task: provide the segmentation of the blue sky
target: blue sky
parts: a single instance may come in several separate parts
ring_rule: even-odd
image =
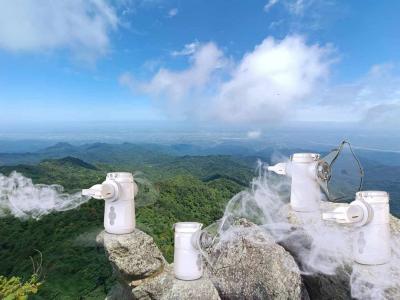
[[[236,124],[256,124],[283,123],[288,120],[313,121],[362,122],[382,126],[399,125],[400,107],[400,32],[400,1],[324,1],[308,0],[226,1],[100,0],[74,1],[0,1],[0,105],[3,124],[23,122],[92,121],[182,120],[186,122]]]

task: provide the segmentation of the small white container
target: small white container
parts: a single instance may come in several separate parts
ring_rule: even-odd
[[[203,267],[201,254],[198,248],[197,238],[199,237],[199,233],[202,227],[202,223],[192,222],[179,222],[174,225],[175,232],[174,243],[174,274],[177,279],[186,280],[195,280],[201,278],[203,273]]]
[[[317,165],[321,155],[314,153],[296,153],[292,155],[290,167],[291,183],[291,189],[290,204],[293,210],[299,212],[314,212],[318,211],[320,207],[321,195],[320,185],[317,180]]]
[[[354,260],[360,264],[371,265],[378,265],[388,263],[391,258],[390,231],[389,222],[389,196],[387,192],[381,191],[363,191],[356,194],[356,200],[365,201],[372,209],[372,215],[369,222],[357,228],[353,244]]]

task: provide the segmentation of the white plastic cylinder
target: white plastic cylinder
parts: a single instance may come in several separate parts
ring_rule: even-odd
[[[202,225],[201,223],[193,222],[179,222],[174,225],[175,230],[174,245],[174,274],[177,279],[186,280],[195,280],[201,278],[203,273],[202,259],[201,254],[197,246],[196,238],[198,238],[198,234],[201,229]]]
[[[135,228],[136,223],[135,216],[135,206],[134,202],[135,186],[132,173],[122,172],[107,173],[106,181],[103,184],[110,182],[117,185],[118,189],[114,199],[105,200],[104,227],[108,233],[117,234],[126,234],[132,232]]]
[[[289,173],[291,176],[291,188],[290,205],[294,211],[303,212],[314,212],[319,210],[320,206],[321,195],[320,186],[317,180],[317,173],[316,171],[317,165],[320,155],[315,153],[295,153],[292,157],[289,169]]]
[[[354,260],[360,264],[371,265],[378,265],[388,263],[391,258],[391,254],[389,218],[389,196],[387,192],[381,191],[363,191],[356,194],[356,200],[365,201],[372,209],[372,216],[367,224],[364,225],[357,228],[354,239],[353,250]]]

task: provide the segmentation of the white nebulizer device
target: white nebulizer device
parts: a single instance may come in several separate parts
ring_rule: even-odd
[[[345,144],[347,144],[360,172],[360,178],[358,190],[361,190],[364,173],[360,162],[353,151],[349,142],[343,140],[337,149],[332,150],[329,154],[322,158],[320,154],[316,153],[296,153],[292,155],[289,162],[285,163],[279,163],[273,166],[269,166],[268,170],[276,173],[280,175],[285,175],[291,177],[291,185],[290,204],[292,209],[297,212],[316,212],[320,210],[321,201],[325,194],[326,200],[335,201],[344,197],[333,199],[328,190],[328,185],[332,176],[332,167],[342,151]],[[351,193],[351,198],[354,193]]]
[[[384,191],[361,191],[356,194],[356,199],[349,204],[337,208],[330,212],[326,212],[322,214],[322,219],[330,221],[334,221],[341,224],[350,224],[356,227],[353,239],[353,256],[355,261],[361,264],[370,265],[378,265],[388,263],[391,258],[390,228],[389,197],[388,193]]]
[[[90,196],[96,199],[101,199],[105,200],[104,223],[104,227],[107,232],[113,234],[124,234],[131,233],[135,228],[135,207],[134,198],[138,191],[138,188],[131,173],[125,172],[115,172],[107,174],[106,179],[102,184],[97,184],[88,189],[82,189],[82,195]]]
[[[329,179],[330,173],[330,168],[328,164],[320,159],[320,155],[316,153],[294,153],[291,158],[290,163],[279,163],[274,166],[269,166],[267,169],[281,175],[287,175],[291,177],[291,186],[290,205],[294,211],[303,212],[311,212],[318,211],[320,207],[320,203],[322,195],[320,187],[320,181]]]

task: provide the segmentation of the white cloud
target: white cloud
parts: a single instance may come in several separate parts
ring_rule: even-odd
[[[251,52],[246,54],[238,64],[230,79],[222,84],[216,97],[216,105],[215,114],[222,120],[234,122],[258,122],[282,120],[288,111],[292,110],[292,105],[312,94],[319,84],[328,74],[331,61],[329,57],[331,47],[321,47],[317,45],[307,45],[302,37],[296,36],[289,36],[279,42],[271,38],[267,38]]]
[[[197,41],[194,41],[194,42],[187,44],[186,44],[182,50],[176,51],[171,52],[171,55],[174,56],[185,56],[192,55],[196,52],[200,45],[201,44]]]
[[[11,1],[2,1],[0,5],[0,47],[8,51],[31,52],[36,52],[47,51],[60,48],[64,49],[68,49],[81,58],[91,60],[106,53],[110,45],[109,32],[118,27],[118,18],[113,8],[104,0],[76,0],[72,1],[66,0],[53,1],[49,0],[43,0],[39,1],[31,0],[15,0]]]
[[[303,38],[296,36],[289,36],[279,41],[270,38],[266,39],[251,52],[244,55],[242,59],[235,63],[231,73],[226,67],[228,60],[214,43],[201,44],[190,57],[191,64],[184,70],[177,71],[161,68],[148,82],[136,82],[131,75],[123,74],[120,78],[120,83],[131,88],[136,92],[143,92],[151,97],[165,100],[170,104],[169,109],[173,111],[181,111],[188,117],[206,118],[226,122],[256,122],[275,121],[283,118],[294,103],[302,101],[315,90],[320,81],[324,79],[328,74],[330,62],[329,56],[330,48],[317,45],[307,45]],[[225,72],[215,72],[221,69]]]
[[[179,103],[187,98],[192,94],[202,90],[209,82],[214,72],[224,65],[223,58],[223,54],[214,43],[208,43],[199,47],[198,49],[191,58],[191,65],[186,69],[182,71],[171,71],[167,69],[161,68],[149,82],[140,84],[139,89],[145,93],[153,96],[166,98],[172,102]]]
[[[363,126],[400,126],[400,73],[394,64],[382,64],[373,66],[365,75],[350,81],[333,84],[328,81],[331,66],[335,59],[335,53],[330,45],[309,44],[300,35],[292,35],[280,40],[267,38],[237,61],[229,60],[215,43],[203,44],[196,42],[187,45],[180,51],[175,51],[174,55],[188,56],[189,64],[186,68],[178,70],[160,67],[148,81],[135,80],[130,73],[120,75],[120,83],[130,88],[137,93],[143,93],[165,105],[167,113],[193,119],[200,119],[225,123],[258,124],[275,123],[289,121],[318,121],[359,122]],[[248,138],[259,135],[249,131]]]
[[[119,78],[119,83],[129,88],[135,93],[143,93],[148,95],[154,99],[160,99],[166,101],[157,102],[171,115],[175,117],[192,115],[197,108],[198,95],[203,95],[205,91],[205,87],[212,84],[211,80],[216,72],[225,66],[226,62],[222,52],[214,43],[210,42],[199,46],[195,53],[189,56],[190,64],[188,68],[180,71],[172,71],[161,67],[154,76],[148,82],[143,82],[135,80],[134,76],[129,73],[122,74]]]
[[[269,0],[267,4],[265,4],[264,9],[265,12],[269,12],[272,7],[276,5],[274,4],[277,4],[279,0]]]
[[[178,13],[179,12],[177,8],[173,8],[168,11],[168,15],[166,15],[170,18],[175,17]]]

